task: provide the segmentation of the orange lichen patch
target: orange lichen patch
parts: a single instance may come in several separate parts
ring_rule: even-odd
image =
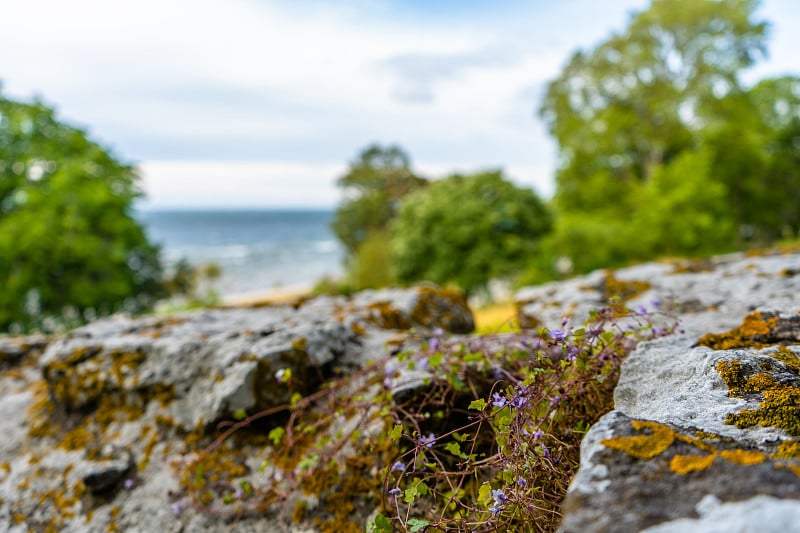
[[[81,499],[86,492],[82,482],[77,480],[71,487],[67,476],[73,468],[69,467],[61,471],[50,468],[38,468],[27,476],[16,488],[20,491],[29,491],[32,478],[52,478],[55,482],[56,487],[43,491],[33,491],[26,493],[19,503],[12,503],[10,511],[14,521],[18,523],[25,523],[35,515],[39,527],[30,530],[53,532],[63,530],[67,519],[74,518],[81,509]],[[60,482],[56,481],[56,477],[60,478]],[[35,506],[31,509],[30,504]]]
[[[640,459],[652,459],[665,451],[677,440],[691,445],[708,454],[675,455],[670,461],[670,469],[679,475],[683,475],[704,470],[711,466],[718,457],[732,463],[745,466],[758,464],[767,460],[767,455],[759,451],[739,449],[718,451],[714,446],[700,439],[683,435],[662,424],[650,421],[632,420],[631,424],[634,429],[641,431],[646,428],[650,430],[650,435],[612,438],[602,440],[601,444],[613,449],[622,451],[633,457]]]
[[[418,297],[417,302],[410,314],[411,325],[418,325],[428,328],[439,326],[448,331],[455,333],[470,333],[474,328],[474,320],[468,306],[466,295],[460,290],[423,286],[417,288]]]
[[[137,467],[139,472],[143,472],[146,468],[151,458],[153,451],[155,447],[158,443],[160,439],[158,432],[154,432],[146,443],[142,452],[142,459],[139,463]]]
[[[676,434],[676,439],[686,443],[690,444],[703,451],[714,454],[717,452],[717,448],[708,442],[702,439],[698,438],[694,438],[677,433]]]
[[[32,400],[27,412],[27,416],[30,423],[28,431],[29,436],[36,438],[42,438],[56,435],[59,430],[59,424],[53,423],[52,418],[55,410],[55,406],[50,397],[48,390],[47,383],[43,380],[31,384]]]
[[[692,472],[704,470],[711,466],[715,459],[715,455],[675,455],[670,462],[670,469],[674,472],[680,475],[684,475]]]
[[[789,440],[781,442],[776,451],[772,456],[773,458],[786,459],[800,459],[800,443],[796,440]]]
[[[718,453],[724,459],[735,464],[746,465],[752,465],[764,462],[767,458],[766,454],[756,451],[736,449],[734,450],[724,450]]]
[[[634,280],[626,281],[617,279],[611,271],[607,271],[601,287],[604,299],[608,300],[613,297],[619,297],[622,302],[632,299],[648,290],[652,286],[648,281]]]
[[[793,472],[796,476],[800,477],[800,465],[789,463],[775,463],[775,467],[779,469],[787,469]]]
[[[675,263],[673,269],[670,274],[692,273],[709,272],[714,271],[717,265],[713,261],[706,259],[691,259],[689,260],[679,261]]]
[[[306,351],[308,343],[306,337],[298,337],[292,341],[292,349],[298,351]]]
[[[404,313],[395,308],[387,301],[371,303],[367,308],[370,312],[367,321],[383,329],[409,329],[413,326]]]
[[[790,349],[784,346],[779,346],[777,352],[770,354],[770,356],[782,362],[795,372],[800,373],[800,356]]]
[[[710,333],[703,336],[697,341],[699,345],[706,346],[716,350],[724,350],[749,347],[758,348],[769,346],[769,343],[765,343],[753,337],[768,335],[777,323],[777,317],[770,317],[765,319],[760,312],[756,311],[747,315],[741,325],[725,333],[715,334]]]
[[[59,446],[67,450],[79,450],[86,449],[92,438],[85,426],[79,426],[66,433],[59,444]]]
[[[361,323],[357,322],[353,322],[350,326],[352,332],[357,335],[362,336],[366,335],[366,330],[365,328]]]
[[[642,431],[646,429],[650,430],[650,435],[638,435],[627,437],[618,437],[602,440],[601,444],[610,448],[622,451],[633,457],[640,459],[651,459],[661,454],[671,446],[675,438],[675,432],[665,425],[650,421],[636,420],[632,420],[631,424],[634,429],[638,431]]]
[[[748,378],[743,378],[740,361],[734,360],[729,362],[719,361],[716,368],[729,390],[729,397],[740,397],[746,393],[757,393],[762,395],[763,399],[756,410],[743,410],[737,413],[731,413],[726,416],[725,423],[734,425],[740,428],[745,428],[757,425],[768,427],[777,427],[783,429],[792,435],[800,435],[800,392],[800,388],[780,383],[767,373],[760,373]]]

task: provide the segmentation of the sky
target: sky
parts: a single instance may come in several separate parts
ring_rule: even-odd
[[[56,108],[62,120],[89,130],[90,136],[139,169],[146,198],[144,208],[240,207],[333,207],[342,197],[334,184],[361,149],[373,142],[400,144],[410,155],[416,172],[435,179],[454,171],[466,172],[502,167],[515,183],[532,187],[545,198],[553,194],[556,148],[536,114],[548,80],[555,78],[575,49],[589,49],[626,25],[632,12],[647,8],[648,0],[405,0],[282,0],[0,0],[0,81],[4,95],[25,101],[37,96]],[[747,73],[746,78],[800,73],[796,52],[800,47],[800,3],[796,0],[763,0],[757,14],[771,22],[769,59]]]

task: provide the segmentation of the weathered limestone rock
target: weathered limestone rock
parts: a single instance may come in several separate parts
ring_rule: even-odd
[[[718,330],[706,335],[708,325],[727,321],[728,317],[706,313],[694,323],[690,314],[682,317],[687,332],[641,344],[625,361],[615,395],[616,410],[603,417],[588,433],[583,441],[581,466],[565,501],[562,531],[670,531],[786,531],[786,525],[800,520],[800,319],[795,305],[742,315],[741,325],[727,332]]]
[[[7,365],[0,370],[0,431],[8,436],[0,440],[0,530],[16,532],[53,530],[78,532],[123,531],[308,531],[307,523],[290,527],[268,507],[257,515],[238,516],[235,508],[222,505],[212,513],[195,507],[185,495],[184,466],[196,459],[197,441],[216,434],[213,423],[289,403],[292,394],[311,394],[323,380],[338,374],[348,374],[414,343],[437,328],[460,331],[472,329],[472,316],[462,295],[429,286],[402,290],[373,291],[350,298],[319,298],[296,305],[204,310],[165,318],[110,318],[87,325],[49,343],[42,355],[47,339],[0,339],[0,353]],[[237,483],[263,483],[269,471],[261,471],[265,441],[264,437],[225,443],[217,467]]]
[[[657,303],[660,310],[679,316],[709,312],[717,322],[724,321],[731,327],[739,322],[743,315],[753,310],[792,304],[800,292],[800,254],[793,254],[750,257],[740,254],[732,254],[700,262],[650,263],[624,268],[613,272],[599,271],[569,280],[520,290],[515,296],[521,325],[531,327],[558,327],[563,316],[573,317],[572,323],[582,323],[590,311],[606,304],[609,297],[616,295],[621,297],[628,306],[635,309],[642,306],[652,311]],[[683,321],[686,328],[690,321]]]
[[[606,303],[608,297],[617,294],[629,308],[662,312],[680,319],[676,334],[640,345],[624,362],[615,394],[616,410],[602,418],[588,433],[583,441],[581,466],[564,504],[563,531],[677,531],[787,531],[787,523],[797,524],[800,519],[800,358],[800,275],[800,253],[757,256],[734,254],[701,261],[637,265],[611,273],[599,272],[564,282],[521,290],[516,296],[522,325],[558,327],[563,315],[574,317],[573,323],[581,323],[591,310]],[[667,445],[636,456],[637,447],[656,444],[659,431]]]

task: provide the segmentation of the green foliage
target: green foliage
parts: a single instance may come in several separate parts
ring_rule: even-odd
[[[468,291],[473,291],[485,285],[490,279],[513,274],[535,254],[539,238],[550,230],[551,220],[548,210],[532,190],[518,187],[507,181],[500,171],[490,171],[467,176],[455,174],[407,197],[392,228],[393,265],[399,280],[407,282],[425,279],[441,284],[454,283]]]
[[[84,131],[59,122],[50,108],[40,102],[26,103],[15,102],[0,95],[0,284],[0,330],[56,327],[60,324],[76,324],[85,319],[122,309],[137,310],[151,305],[156,298],[164,294],[158,250],[148,242],[141,227],[130,215],[132,201],[140,195],[137,175],[132,167],[119,162],[105,149],[88,139]]]
[[[384,230],[371,232],[367,237],[358,247],[355,253],[349,260],[348,269],[348,279],[350,288],[354,291],[379,288],[392,285],[394,281],[391,270],[391,249],[388,231]]]
[[[680,254],[699,255],[714,251],[723,251],[735,241],[734,220],[728,205],[725,185],[711,176],[711,158],[706,151],[684,151],[668,164],[658,166],[653,172],[652,178],[635,191],[638,208],[634,215],[634,226],[641,229],[637,234],[637,244],[642,255],[634,258],[641,259],[656,256],[667,256]]]
[[[654,0],[648,9],[634,15],[624,32],[613,35],[589,52],[576,51],[558,78],[550,83],[540,113],[558,143],[561,154],[555,202],[559,215],[554,237],[548,240],[548,258],[529,270],[546,276],[558,256],[570,257],[577,271],[617,265],[658,255],[699,255],[728,250],[737,246],[767,244],[780,237],[793,235],[800,224],[798,159],[800,147],[800,79],[789,77],[766,80],[747,90],[738,79],[741,72],[766,53],[767,24],[754,19],[756,0],[713,1]]]
[[[374,143],[361,151],[357,159],[351,163],[347,174],[339,178],[338,186],[343,189],[347,199],[337,208],[332,224],[332,229],[344,246],[349,254],[354,254],[360,246],[371,234],[385,230],[390,222],[395,216],[400,199],[409,193],[426,185],[427,181],[414,173],[410,167],[411,163],[408,154],[397,146],[382,147]]]
[[[301,493],[318,499],[317,517],[305,515],[295,519],[317,522],[319,530],[346,531],[362,526],[367,513],[377,510],[366,531],[554,531],[561,517],[560,504],[579,463],[580,443],[588,427],[613,406],[613,393],[622,361],[638,341],[669,332],[675,326],[658,315],[632,311],[615,302],[593,313],[583,329],[524,331],[517,334],[451,339],[442,336],[411,351],[377,360],[361,370],[333,379],[307,398],[255,414],[230,426],[186,466],[183,486],[187,496],[207,513],[226,513],[214,501],[232,501],[243,516],[276,505],[290,506]],[[291,413],[284,428],[274,427],[268,436],[274,445],[263,448],[265,468],[245,499],[235,494],[236,480],[219,470],[229,449],[237,449],[237,442],[224,442],[257,420],[271,423],[280,412]],[[387,380],[424,366],[430,377],[411,393],[393,394]],[[211,492],[206,479],[218,478]],[[436,356],[438,365],[427,365]],[[241,439],[252,438],[240,432]]]

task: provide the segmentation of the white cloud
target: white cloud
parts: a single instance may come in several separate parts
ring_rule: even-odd
[[[339,198],[334,181],[346,171],[346,165],[339,163],[305,164],[294,162],[267,161],[263,162],[241,161],[149,161],[138,166],[148,198],[143,205],[154,208],[173,207],[299,207],[303,206],[324,207],[333,206]]]
[[[587,48],[626,24],[628,11],[645,7],[647,0],[577,0],[515,4],[499,2],[488,8],[459,9],[453,16],[422,16],[426,9],[437,10],[433,3],[409,6],[401,2],[222,0],[138,0],[134,2],[109,2],[105,0],[20,0],[4,2],[0,54],[5,93],[27,98],[36,92],[58,107],[63,117],[87,125],[95,136],[127,160],[143,161],[151,203],[165,204],[195,197],[196,201],[252,204],[255,200],[232,171],[217,182],[211,181],[185,197],[171,183],[186,183],[180,167],[204,173],[222,161],[266,161],[274,178],[246,182],[252,186],[278,188],[257,201],[271,197],[294,201],[326,202],[335,198],[331,174],[321,171],[343,166],[362,147],[373,141],[401,143],[417,161],[450,169],[503,166],[545,194],[552,190],[553,146],[533,114],[542,88],[577,47]],[[765,0],[763,13],[775,22],[777,68],[787,68],[800,44],[791,24],[799,15],[793,0]],[[279,173],[288,163],[307,172],[300,193],[285,192]],[[247,169],[250,163],[225,163],[231,170]]]

